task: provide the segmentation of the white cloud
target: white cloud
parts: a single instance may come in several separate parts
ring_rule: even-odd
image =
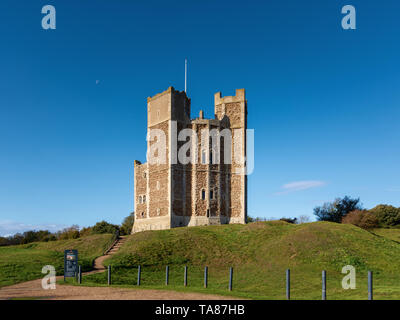
[[[400,188],[399,188],[393,187],[395,188],[390,188],[386,189],[386,191],[391,192],[400,192]]]
[[[55,232],[62,229],[66,227],[66,225],[50,224],[36,224],[38,225],[20,223],[15,221],[9,220],[0,220],[0,236],[6,237],[9,236],[13,235],[16,233],[22,233],[26,231],[33,230],[48,230],[51,232]]]
[[[285,184],[281,187],[282,191],[275,193],[275,195],[287,194],[288,193],[298,191],[305,190],[326,185],[326,182],[322,181],[312,180],[307,180],[305,181],[296,181]]]

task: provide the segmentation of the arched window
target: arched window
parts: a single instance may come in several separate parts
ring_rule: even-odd
[[[210,200],[213,200],[214,198],[214,192],[211,188],[210,193]]]
[[[146,203],[146,196],[144,194],[142,198],[143,198],[143,203]]]
[[[202,189],[201,194],[201,199],[204,200],[206,199],[206,193],[205,189]]]
[[[202,150],[201,155],[201,162],[202,164],[206,164],[207,162],[206,155],[206,151],[204,150]]]
[[[142,196],[139,196],[139,197],[138,201],[140,205],[142,202]]]
[[[141,216],[144,217],[144,212],[143,213],[142,211]]]

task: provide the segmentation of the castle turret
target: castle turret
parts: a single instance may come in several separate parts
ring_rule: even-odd
[[[247,101],[245,95],[245,89],[236,89],[236,96],[229,96],[221,97],[221,92],[219,92],[214,95],[215,103],[215,114],[216,118],[224,122],[227,122],[232,132],[232,151],[231,178],[229,183],[230,187],[230,199],[231,217],[239,219],[243,223],[245,223],[247,218],[247,176],[245,175],[246,143],[247,115]]]

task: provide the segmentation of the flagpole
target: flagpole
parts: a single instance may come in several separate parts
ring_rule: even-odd
[[[185,94],[187,91],[187,59],[185,59]]]

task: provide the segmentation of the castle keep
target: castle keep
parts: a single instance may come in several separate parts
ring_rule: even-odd
[[[147,127],[147,162],[134,161],[134,184],[135,220],[132,233],[147,230],[169,229],[175,227],[235,223],[245,223],[247,211],[247,177],[244,173],[245,161],[235,161],[235,159],[246,159],[247,102],[244,89],[238,89],[235,96],[222,97],[220,92],[215,94],[215,119],[205,119],[201,110],[198,118],[191,119],[191,101],[184,92],[177,91],[172,86],[165,91],[147,99],[147,112],[148,116]],[[165,136],[165,155],[159,150],[154,151],[155,144],[164,142],[161,137],[152,138],[152,132]],[[204,132],[217,132],[218,136],[215,140]],[[187,156],[192,161],[180,161],[181,156]],[[157,161],[150,161],[153,156],[159,157]]]

